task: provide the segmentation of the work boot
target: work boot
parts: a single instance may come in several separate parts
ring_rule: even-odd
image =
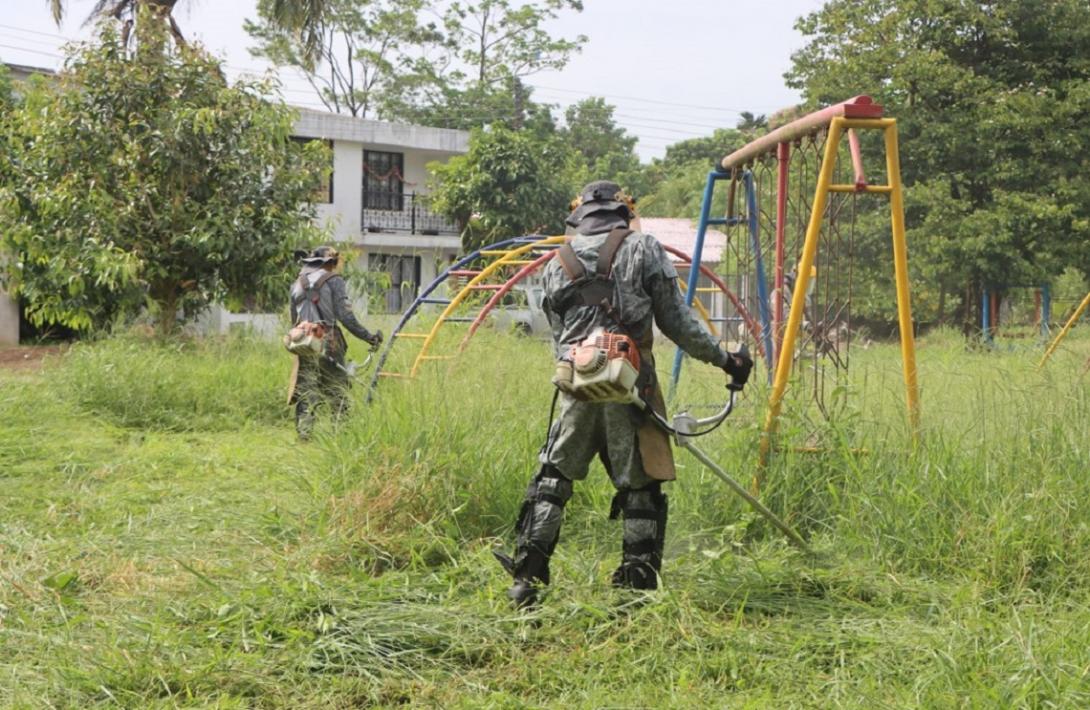
[[[657,590],[658,575],[652,564],[637,562],[623,562],[613,573],[611,582],[613,587],[623,589],[646,590]]]
[[[520,579],[516,579],[514,583],[507,591],[507,596],[511,600],[514,607],[519,610],[532,610],[537,608],[539,600],[539,585],[532,580]]]
[[[494,554],[504,568],[514,576],[514,582],[507,592],[508,597],[517,609],[531,609],[537,606],[543,586],[548,583],[549,575],[549,558],[537,550],[531,549],[517,555],[517,561],[502,553],[494,551]]]

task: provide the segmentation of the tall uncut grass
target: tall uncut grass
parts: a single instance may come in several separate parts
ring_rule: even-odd
[[[669,486],[671,515],[662,590],[646,596],[612,592],[607,580],[619,557],[620,527],[607,519],[612,488],[597,463],[568,506],[550,592],[539,612],[515,614],[502,597],[507,581],[489,551],[511,543],[511,528],[548,422],[551,365],[547,348],[532,340],[484,331],[455,364],[438,361],[413,381],[384,379],[371,406],[356,387],[353,414],[338,426],[324,419],[312,444],[297,445],[283,394],[290,362],[274,345],[240,340],[159,344],[124,338],[79,346],[35,376],[0,374],[0,706],[256,706],[618,706],[1083,707],[1090,702],[1090,441],[1090,381],[1078,373],[1090,352],[1090,339],[1075,337],[1044,370],[1035,370],[1035,349],[968,350],[953,333],[925,337],[919,351],[924,424],[917,444],[907,426],[897,348],[882,344],[854,351],[850,375],[828,389],[828,420],[809,404],[805,376],[791,389],[771,466],[758,472],[757,443],[768,387],[759,370],[733,418],[699,444],[744,484],[759,480],[761,498],[808,537],[816,555],[797,552],[684,451],[678,452],[679,480]],[[691,407],[702,413],[723,400],[722,375],[690,361],[670,411]],[[396,350],[390,369],[405,370],[405,354]],[[660,346],[661,371],[672,361],[672,349]]]

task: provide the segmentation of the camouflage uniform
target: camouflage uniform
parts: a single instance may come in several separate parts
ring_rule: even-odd
[[[661,562],[667,514],[666,496],[661,489],[661,481],[675,478],[668,436],[632,405],[584,402],[560,392],[559,414],[539,455],[541,467],[530,482],[518,522],[516,555],[508,564],[516,581],[509,594],[518,604],[534,601],[533,584],[549,582],[548,560],[558,540],[563,508],[572,495],[573,481],[585,478],[592,458],[599,455],[617,491],[610,518],[623,517],[623,561],[613,577],[614,585],[641,588],[655,588]],[[691,356],[724,368],[730,357],[685,304],[677,283],[678,275],[661,244],[653,236],[636,232],[629,235],[621,244],[613,259],[614,308],[623,331],[635,340],[653,378],[652,323]],[[595,329],[617,330],[618,323],[603,308],[576,305],[559,314],[554,306],[562,292],[572,282],[557,258],[548,263],[544,275],[545,309],[551,324],[558,359]],[[589,274],[594,272],[599,251],[611,229],[628,225],[628,214],[607,204],[607,208],[573,213],[578,233],[570,243]],[[660,412],[664,407],[657,383],[652,382],[652,403]]]
[[[295,406],[296,427],[300,437],[307,438],[313,426],[316,408],[325,401],[330,405],[336,419],[347,411],[347,394],[352,382],[345,370],[347,343],[338,323],[342,323],[354,336],[372,344],[378,336],[369,332],[357,319],[352,309],[343,277],[334,273],[316,289],[317,303],[311,301],[299,280],[306,280],[312,289],[319,280],[329,272],[318,263],[303,266],[291,289],[291,323],[296,324],[301,319],[321,322],[333,331],[325,355],[319,358],[299,358],[298,372],[291,398]],[[316,305],[317,313],[312,312]]]

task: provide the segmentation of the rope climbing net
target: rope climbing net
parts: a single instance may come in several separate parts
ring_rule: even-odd
[[[793,383],[794,403],[805,397],[821,415],[830,416],[830,392],[842,381],[850,363],[853,331],[853,292],[861,262],[856,222],[862,210],[876,211],[867,196],[889,197],[894,274],[907,406],[912,427],[918,424],[918,399],[896,127],[896,120],[883,117],[883,109],[862,95],[795,120],[750,143],[723,159],[719,169],[709,173],[693,259],[698,260],[708,225],[724,225],[728,235],[727,253],[721,266],[725,283],[760,323],[743,335],[764,357],[771,390],[761,450],[761,463],[767,463],[789,382]],[[876,172],[877,180],[867,178],[863,158],[863,146],[876,153],[884,146],[885,164]],[[727,185],[727,209],[724,217],[712,217],[709,212],[716,184]],[[881,140],[869,141],[867,132],[881,132]],[[673,369],[676,383],[681,363],[680,353]]]

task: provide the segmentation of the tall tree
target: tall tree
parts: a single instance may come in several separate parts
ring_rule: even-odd
[[[459,0],[450,4],[444,16],[447,32],[472,81],[481,86],[502,84],[511,78],[520,78],[548,69],[561,70],[588,39],[584,34],[573,39],[554,38],[544,26],[566,9],[581,11],[583,7],[581,0],[534,0],[514,5],[508,0]]]
[[[95,5],[84,22],[89,23],[103,18],[112,17],[122,24],[122,41],[127,45],[138,22],[152,22],[165,24],[176,42],[180,45],[185,45],[186,41],[172,13],[179,0],[96,0]],[[63,19],[66,9],[65,0],[49,0],[50,8],[55,22],[59,25]]]
[[[271,87],[256,82],[225,86],[216,61],[194,50],[128,53],[119,35],[106,25],[97,44],[76,51],[56,81],[30,84],[21,105],[7,114],[0,133],[10,137],[7,177],[0,180],[0,250],[14,256],[6,265],[6,284],[28,303],[27,314],[36,323],[56,323],[83,330],[102,325],[112,317],[147,304],[156,315],[162,332],[171,332],[180,316],[191,317],[215,300],[241,300],[280,291],[293,246],[315,239],[307,202],[330,156],[320,144],[301,146],[291,140],[295,113],[263,98]],[[141,31],[166,33],[151,26]]]
[[[308,54],[308,40],[279,22],[274,11],[277,0],[259,0],[257,22],[246,21],[245,29],[259,44],[250,52],[281,66],[292,66],[301,70],[327,109],[360,117],[383,116],[390,114],[390,107],[412,101],[423,92],[436,89],[443,78],[442,65],[446,60],[442,37],[435,24],[421,23],[420,15],[425,6],[424,0],[405,0],[395,3],[329,0],[323,16],[322,37],[315,55]]]
[[[915,270],[952,294],[1044,282],[1090,247],[1087,235],[1088,194],[1080,158],[1090,141],[1090,62],[1090,6],[1082,0],[1005,0],[984,3],[961,0],[833,0],[797,23],[809,42],[795,56],[787,78],[813,106],[837,101],[861,93],[871,93],[900,122],[902,175],[910,187],[908,218]]]
[[[317,58],[321,46],[326,15],[332,0],[271,0],[270,15],[273,25],[292,33],[301,40],[304,55],[312,60]],[[127,39],[136,20],[139,7],[144,5],[156,10],[155,15],[169,21],[172,33],[181,45],[186,42],[171,12],[180,0],[98,0],[87,19],[87,23],[109,15],[121,22],[125,28],[123,36]],[[51,14],[58,25],[63,21],[67,6],[66,0],[47,0]]]
[[[614,107],[599,97],[590,97],[568,107],[565,112],[565,126],[560,134],[582,158],[589,174],[614,179],[619,175],[632,173],[639,169],[639,160],[634,150],[638,139],[616,124],[614,117]]]

